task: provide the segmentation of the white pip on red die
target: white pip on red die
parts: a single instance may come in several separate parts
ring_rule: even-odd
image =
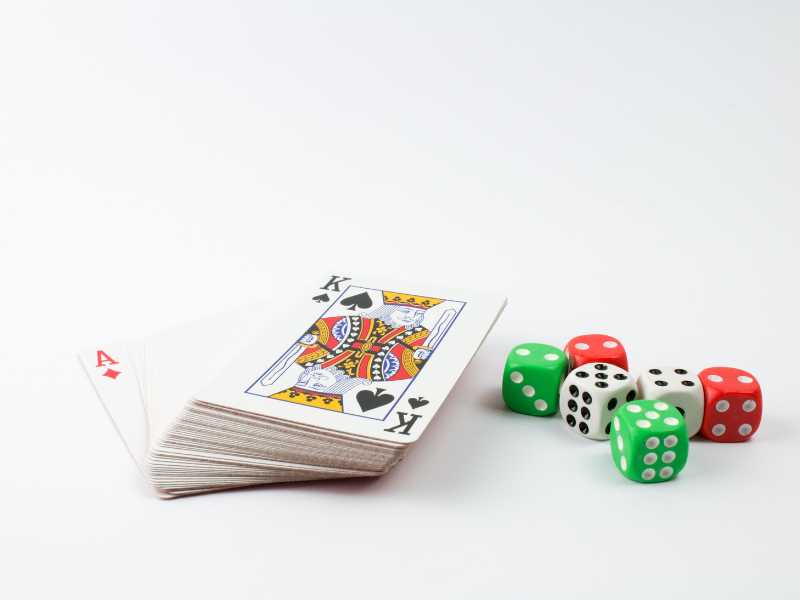
[[[585,364],[599,362],[615,365],[624,370],[628,370],[628,362],[626,352],[620,341],[613,337],[603,334],[588,334],[575,337],[566,344],[564,351],[569,361],[569,369],[572,370]]]
[[[663,401],[674,406],[684,417],[688,436],[692,437],[698,433],[702,425],[704,410],[704,394],[700,379],[697,374],[681,367],[652,367],[643,371],[637,379],[638,394],[640,398]]]
[[[636,388],[633,380],[627,372],[616,365],[598,362],[581,365],[567,376],[561,386],[559,397],[560,414],[569,427],[587,438],[598,440],[609,440],[612,412],[622,404],[636,399]]]
[[[752,374],[740,369],[728,367],[711,367],[700,372],[699,376],[704,389],[705,411],[701,432],[704,437],[716,442],[740,442],[748,440],[756,431],[760,425],[762,414],[762,393],[759,383]]]

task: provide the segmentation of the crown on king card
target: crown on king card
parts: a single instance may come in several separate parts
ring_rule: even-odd
[[[298,404],[308,405],[337,412],[343,412],[342,396],[339,394],[309,391],[302,388],[294,386],[270,395],[271,398],[282,400]]]
[[[383,291],[383,300],[385,305],[399,305],[427,309],[435,306],[443,302],[443,299],[387,291]]]

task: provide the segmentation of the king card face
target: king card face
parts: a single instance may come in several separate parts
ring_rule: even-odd
[[[303,330],[292,344],[258,376],[244,392],[273,401],[287,402],[317,410],[324,410],[381,421],[404,399],[406,392],[428,362],[434,359],[437,347],[444,341],[465,305],[464,301],[432,297],[401,291],[386,290],[348,285],[313,322]]]
[[[274,318],[271,325],[210,387],[194,396],[194,401],[341,432],[405,444],[415,441],[439,407],[504,307],[505,298],[405,284],[367,284],[351,278],[332,276],[320,293],[299,297],[282,316]]]

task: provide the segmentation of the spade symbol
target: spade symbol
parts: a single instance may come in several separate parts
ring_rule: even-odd
[[[420,396],[419,398],[409,398],[408,402],[412,409],[417,409],[428,404],[429,401]]]
[[[368,293],[364,292],[348,297],[342,300],[340,304],[349,308],[349,309],[354,311],[357,307],[362,309],[366,309],[371,307],[373,303]]]
[[[381,388],[377,388],[376,391],[368,390],[362,390],[356,394],[356,399],[362,411],[365,412],[385,405],[390,403],[394,400],[394,396],[392,394],[386,393],[386,390]]]
[[[327,293],[323,293],[312,298],[316,303],[328,302],[330,299]]]

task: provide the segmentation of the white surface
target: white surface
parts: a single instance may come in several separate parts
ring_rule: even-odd
[[[17,3],[0,7],[0,303],[0,395],[3,401],[0,539],[3,593],[7,598],[287,597],[565,597],[593,591],[616,599],[640,597],[788,597],[794,594],[798,529],[797,258],[799,111],[798,9],[795,3],[640,3],[474,6],[423,3],[384,10],[374,4],[267,7],[259,3]],[[352,265],[503,289],[510,307],[434,422],[403,464],[381,480],[284,486],[165,502],[150,498],[74,358],[75,349],[101,339],[128,337],[260,298],[270,282],[300,268]],[[529,418],[503,410],[498,392],[505,351],[520,340],[562,343],[576,332],[607,331],[626,343],[634,370],[645,363],[734,364],[755,372],[765,388],[765,422],[751,444],[693,443],[689,464],[676,482],[651,486],[630,484],[614,472],[607,446],[572,435],[558,419]]]

